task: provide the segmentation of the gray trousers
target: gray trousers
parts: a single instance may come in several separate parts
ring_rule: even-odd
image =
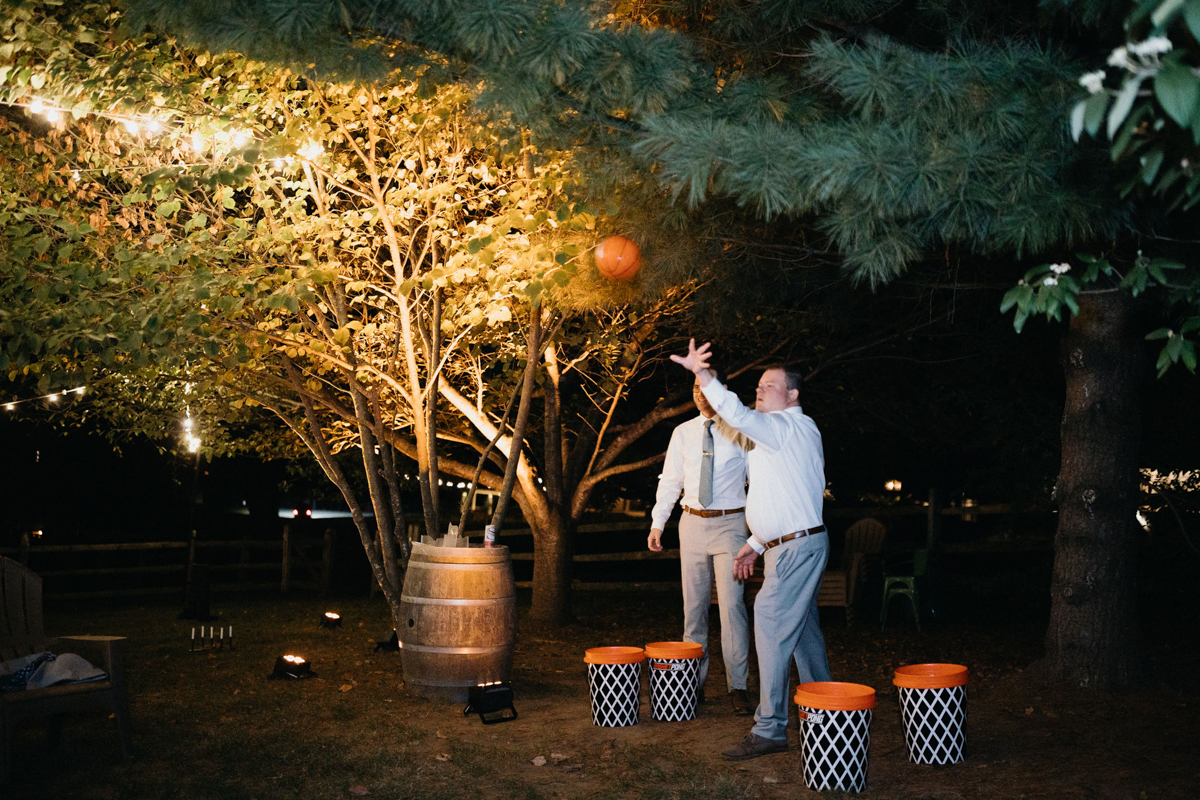
[[[743,513],[711,518],[701,518],[685,512],[681,517],[679,529],[685,622],[683,640],[703,645],[704,649],[698,684],[703,687],[708,671],[708,627],[712,584],[715,576],[721,627],[721,644],[727,679],[727,690],[747,689],[749,637],[747,613],[744,602],[744,585],[733,576],[733,558],[747,540],[747,530]]]
[[[789,682],[791,661],[796,661],[800,683],[831,680],[825,643],[820,629],[816,600],[829,552],[828,533],[821,533],[786,542],[765,552],[764,585],[755,600],[754,617],[755,635],[760,677],[760,702],[755,714],[754,734],[773,740],[786,739],[790,694]]]

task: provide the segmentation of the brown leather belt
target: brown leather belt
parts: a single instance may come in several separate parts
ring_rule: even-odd
[[[693,509],[683,505],[683,510],[689,514],[704,518],[711,518],[738,513],[744,512],[744,507],[733,509],[722,510],[714,509]]]
[[[766,549],[770,549],[783,543],[810,535],[815,535],[826,531],[826,527],[823,524],[806,530],[790,533],[764,543]]]

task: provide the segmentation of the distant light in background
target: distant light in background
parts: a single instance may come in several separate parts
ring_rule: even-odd
[[[885,484],[885,490],[890,491],[896,492],[901,491],[902,487],[902,482],[899,480],[888,480]]]

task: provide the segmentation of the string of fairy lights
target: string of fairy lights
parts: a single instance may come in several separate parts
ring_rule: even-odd
[[[65,390],[32,397],[2,401],[3,408],[8,412],[13,412],[23,405],[43,402],[51,405],[68,399],[72,394],[79,398],[86,393],[86,386],[79,386]],[[197,425],[188,408],[182,421],[183,441],[189,453],[198,453],[203,442],[197,434]]]
[[[79,386],[61,391],[38,396],[6,401],[3,404],[5,411],[15,411],[19,406],[42,401],[51,404],[57,403],[61,400],[67,399],[69,395],[74,394],[81,397],[87,389],[83,386]]]
[[[120,124],[132,136],[153,136],[164,135],[172,130],[182,132],[182,127],[174,122],[143,115],[132,115],[109,111],[89,109],[86,115],[110,120]],[[217,130],[207,138],[197,131],[181,138],[195,155],[202,156],[211,149],[215,152],[218,146],[226,145],[236,150],[246,147],[255,139],[255,135],[244,129],[235,128],[228,130]],[[15,108],[25,108],[31,115],[40,117],[53,125],[58,125],[71,116],[78,116],[75,111],[37,97],[33,97],[23,102],[0,101],[4,105]],[[70,394],[83,395],[86,387],[76,387],[67,390],[34,397],[5,401],[3,405],[6,411],[12,412],[22,405],[43,401],[52,405]],[[188,408],[182,421],[182,440],[189,453],[198,453],[203,442],[197,434],[197,425]],[[298,148],[297,154],[303,163],[313,162],[326,152],[320,141],[307,140]],[[272,166],[277,169],[295,162],[291,156],[271,160]],[[80,170],[75,170],[72,177],[76,180],[80,180]]]
[[[182,132],[184,127],[173,120],[166,121],[152,116],[90,109],[86,115],[111,120],[122,125],[129,134],[135,136],[159,136],[173,130]],[[234,150],[246,147],[256,138],[252,132],[242,128],[232,128],[227,130],[217,130],[208,136],[196,131],[182,137],[188,148],[197,156],[202,156],[211,149],[215,151],[217,146],[228,145]],[[75,110],[66,108],[38,97],[33,97],[25,101],[0,101],[11,107],[26,109],[31,115],[38,116],[55,125],[76,114]],[[303,162],[313,162],[326,152],[320,141],[307,140],[297,150],[297,154]],[[277,169],[293,161],[292,156],[272,159],[272,165]]]

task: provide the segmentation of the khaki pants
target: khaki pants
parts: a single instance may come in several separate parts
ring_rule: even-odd
[[[746,541],[747,535],[744,513],[711,518],[702,518],[683,512],[679,528],[685,622],[683,640],[703,645],[704,651],[700,669],[699,684],[702,688],[708,673],[708,623],[714,577],[717,589],[721,627],[721,644],[727,679],[727,690],[747,688],[749,637],[747,613],[744,602],[744,585],[733,577],[733,558]]]

